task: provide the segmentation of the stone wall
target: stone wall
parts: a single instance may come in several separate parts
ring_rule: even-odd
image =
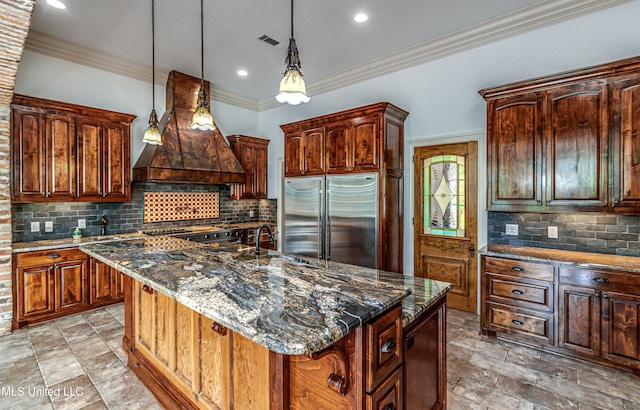
[[[12,317],[11,242],[10,166],[10,147],[9,143],[10,127],[9,121],[10,105],[12,99],[17,70],[23,53],[24,45],[28,32],[35,3],[35,0],[0,0],[0,334],[8,333],[11,327]]]

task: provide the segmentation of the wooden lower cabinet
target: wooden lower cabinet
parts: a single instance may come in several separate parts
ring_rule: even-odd
[[[358,328],[337,342],[319,352],[305,355],[283,355],[271,351],[203,316],[148,286],[125,276],[125,336],[122,344],[129,357],[129,366],[167,408],[280,410],[291,409],[348,409],[363,410],[440,409],[445,407],[446,372],[444,358],[444,297],[431,309],[411,326],[412,347],[403,338],[400,305],[379,318]],[[407,350],[414,361],[407,373],[403,356]],[[419,403],[416,408],[405,404],[405,391],[410,391],[410,403]],[[407,374],[413,382],[407,384]],[[375,376],[371,374],[371,369],[376,369]]]
[[[67,248],[17,253],[13,255],[13,288],[14,300],[13,329],[17,329],[32,323],[40,322],[110,304],[123,301],[123,289],[122,274],[102,263],[88,257],[85,253],[76,248]]]
[[[496,261],[503,261],[505,266],[532,267],[531,263],[523,260],[482,256],[482,282],[481,329],[494,337],[498,331],[503,336],[550,351],[576,357],[640,374],[640,295],[640,275],[631,271],[608,269],[604,270],[585,268],[588,264],[578,255],[571,265],[566,258],[556,263],[552,259],[543,264],[548,277],[526,278],[504,280],[502,276],[495,274]],[[553,304],[552,299],[557,299],[557,310]],[[552,278],[552,282],[539,280]]]

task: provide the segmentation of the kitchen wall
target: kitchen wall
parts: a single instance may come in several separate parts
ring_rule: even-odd
[[[283,155],[281,124],[379,101],[389,101],[409,111],[405,129],[405,216],[404,248],[405,274],[413,274],[413,234],[411,221],[413,216],[413,187],[411,159],[413,146],[447,143],[448,138],[457,139],[463,134],[473,135],[484,134],[486,127],[486,104],[477,91],[484,88],[640,55],[640,24],[636,24],[640,11],[640,1],[633,1],[619,6],[515,36],[399,71],[319,95],[310,86],[311,102],[300,106],[280,106],[260,113],[260,128],[264,136],[271,139],[270,151],[279,157]],[[481,147],[479,154],[478,186],[480,194],[478,198],[478,246],[486,246],[488,224],[484,188],[486,184],[485,154]],[[277,189],[277,163],[270,158],[269,181],[270,190]],[[302,49],[306,54],[314,51]]]
[[[640,216],[627,216],[590,213],[554,214],[488,212],[488,243],[547,248],[575,251],[613,254],[631,256],[640,256]],[[518,235],[514,236],[505,234],[505,224],[518,224]],[[548,238],[548,226],[558,226],[558,239],[553,239]]]
[[[259,221],[276,222],[276,206],[273,200],[230,200],[230,187],[226,185],[197,185],[146,183],[132,183],[132,201],[123,203],[46,203],[12,204],[12,233],[14,242],[50,239],[69,238],[79,219],[86,219],[87,228],[82,230],[84,236],[100,235],[102,215],[107,219],[106,235],[120,234],[160,228],[186,226],[210,226],[215,224]],[[202,219],[153,223],[143,223],[143,192],[219,192],[219,203],[220,217],[215,219]],[[44,232],[44,221],[54,221],[54,232],[49,233]],[[39,222],[41,230],[35,233],[30,232],[30,222]],[[252,210],[254,217],[249,216]]]

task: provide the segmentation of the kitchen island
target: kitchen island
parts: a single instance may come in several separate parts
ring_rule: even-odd
[[[291,408],[400,409],[405,400],[417,403],[432,403],[427,408],[444,407],[444,298],[449,284],[402,276],[354,266],[305,260],[269,251],[254,256],[251,248],[228,244],[198,244],[171,237],[156,237],[128,241],[83,245],[80,250],[128,275],[125,285],[125,335],[123,345],[129,357],[129,366],[167,407],[190,408],[282,409]],[[408,370],[412,380],[404,380]],[[411,364],[405,357],[413,357]]]

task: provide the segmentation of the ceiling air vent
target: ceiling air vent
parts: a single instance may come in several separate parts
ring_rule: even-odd
[[[266,34],[260,35],[262,36],[257,37],[257,39],[262,41],[273,46],[275,46],[279,44],[279,42],[268,35]]]

